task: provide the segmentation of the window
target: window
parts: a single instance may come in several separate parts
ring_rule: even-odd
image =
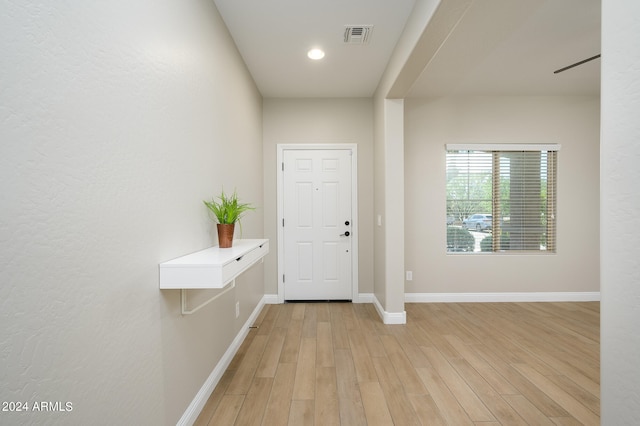
[[[560,145],[447,145],[446,164],[446,199],[447,252],[537,252],[554,253],[556,249],[556,195],[557,151]]]

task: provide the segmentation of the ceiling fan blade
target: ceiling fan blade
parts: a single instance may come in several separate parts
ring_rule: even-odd
[[[593,60],[601,57],[601,53],[592,57],[583,60],[578,62],[554,71],[554,74],[556,74],[567,70],[577,66]]]

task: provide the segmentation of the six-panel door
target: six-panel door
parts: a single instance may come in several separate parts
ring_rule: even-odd
[[[351,233],[352,218],[351,213],[351,150],[284,150],[284,212],[285,300],[352,300],[352,284],[351,273],[352,263],[351,242],[353,237]]]

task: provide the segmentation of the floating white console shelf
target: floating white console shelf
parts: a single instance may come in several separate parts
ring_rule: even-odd
[[[218,289],[222,288],[255,263],[266,255],[269,251],[268,239],[235,239],[232,248],[225,248],[213,247],[171,260],[160,264],[160,289]]]
[[[192,314],[209,303],[221,296],[234,287],[236,277],[260,260],[269,252],[269,244],[268,239],[236,239],[231,248],[225,248],[213,247],[171,260],[160,264],[160,289],[181,289],[182,314]],[[232,282],[234,284],[192,310],[187,310],[186,295],[186,289],[222,289]]]

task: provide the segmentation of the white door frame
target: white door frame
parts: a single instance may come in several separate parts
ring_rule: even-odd
[[[351,201],[352,215],[352,233],[355,238],[352,238],[351,255],[352,253],[352,301],[355,303],[359,301],[358,278],[358,246],[359,234],[358,229],[357,178],[357,144],[277,144],[277,230],[278,272],[278,303],[284,303],[284,283],[283,279],[284,271],[284,230],[282,225],[284,213],[284,183],[282,169],[285,150],[350,150],[352,157],[351,180],[352,186],[351,191],[352,197]]]

